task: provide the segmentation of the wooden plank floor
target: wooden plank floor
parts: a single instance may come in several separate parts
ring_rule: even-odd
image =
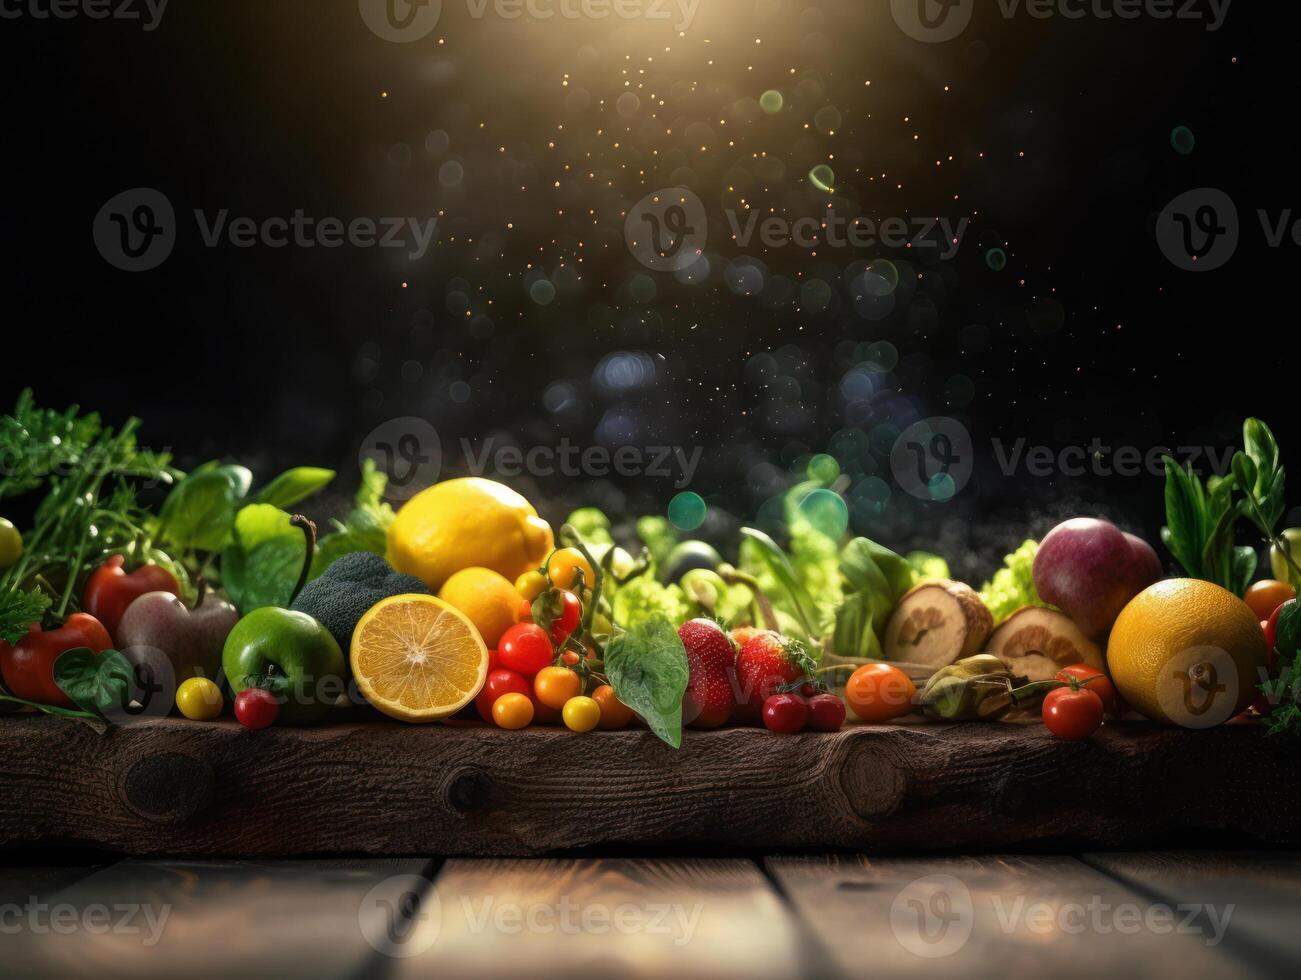
[[[558,977],[782,978],[1051,977],[1174,975],[1183,979],[1294,976],[1301,965],[1301,853],[1168,852],[1086,855],[870,858],[859,855],[784,855],[750,858],[361,859],[327,859],[265,862],[124,860],[91,867],[0,867],[0,975],[36,980],[89,974],[122,978],[231,977],[395,978]]]

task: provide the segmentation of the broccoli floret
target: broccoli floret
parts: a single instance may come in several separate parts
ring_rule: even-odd
[[[343,556],[332,563],[323,574],[306,585],[291,607],[316,619],[333,635],[343,651],[348,652],[355,627],[364,614],[382,599],[401,594],[430,594],[422,580],[395,571],[381,556],[367,552],[355,552]]]

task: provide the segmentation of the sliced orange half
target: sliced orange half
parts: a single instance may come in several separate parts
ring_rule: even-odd
[[[358,623],[352,638],[350,658],[353,674],[364,697],[379,710],[392,717],[414,723],[428,722],[446,718],[471,702],[485,684],[489,660],[487,647],[470,619],[449,604],[431,595],[410,594],[385,598],[369,610]]]

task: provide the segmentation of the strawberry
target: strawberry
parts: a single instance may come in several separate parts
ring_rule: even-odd
[[[735,703],[733,683],[736,651],[728,635],[716,622],[706,619],[694,619],[680,627],[678,634],[685,647],[689,671],[689,678],[683,703],[683,718],[685,723],[697,728],[716,728],[730,720]]]
[[[736,674],[738,682],[736,717],[741,720],[759,722],[765,699],[815,674],[815,666],[804,647],[799,641],[785,638],[774,632],[768,631],[752,637],[742,648],[736,660]]]

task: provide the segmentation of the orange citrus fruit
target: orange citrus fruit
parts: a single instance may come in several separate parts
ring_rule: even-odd
[[[475,626],[488,648],[495,648],[502,634],[517,621],[523,598],[513,584],[499,573],[487,568],[471,567],[454,573],[437,593],[439,597],[466,615]]]
[[[1242,600],[1214,583],[1192,579],[1172,579],[1157,583],[1135,597],[1122,611],[1111,632],[1107,652],[1107,667],[1120,694],[1131,706],[1149,718],[1189,728],[1206,728],[1223,723],[1246,708],[1255,698],[1266,667],[1268,651],[1258,617]]]
[[[470,703],[483,687],[488,669],[488,650],[476,627],[466,616],[445,601],[429,595],[411,594],[386,598],[370,609],[360,620],[353,635],[350,656],[352,671],[362,693],[375,708],[396,719],[411,722],[427,722],[446,718]]]

